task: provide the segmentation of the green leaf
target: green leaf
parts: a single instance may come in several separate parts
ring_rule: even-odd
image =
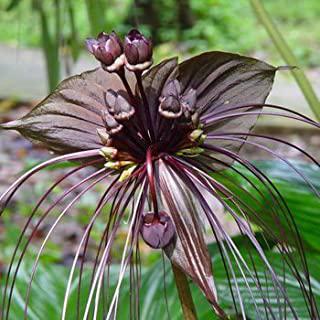
[[[310,319],[302,293],[298,283],[286,266],[286,272],[285,277],[286,281],[285,290],[298,315],[299,320],[306,319],[304,320]],[[269,290],[267,282],[263,279],[265,272],[265,264],[259,259],[258,254],[252,253],[250,258],[249,254],[244,252],[242,255],[247,262],[252,257],[255,263],[256,272],[260,275],[260,282],[265,294],[270,300],[271,307],[277,319],[280,319],[280,315],[277,317],[279,304],[277,300],[277,293],[271,288],[269,282]],[[214,264],[215,276],[218,292],[218,296],[222,297],[222,303],[228,306],[232,306],[232,298],[229,289],[226,275],[222,261],[219,257]],[[257,317],[256,311],[251,297],[248,292],[249,291],[237,267],[235,269],[236,277],[240,292],[244,302],[246,315],[252,319],[256,319]],[[320,256],[315,254],[307,256],[312,276],[312,286],[316,301],[319,305],[320,299],[320,276],[319,271],[317,268],[320,262]],[[283,272],[284,268],[283,261],[279,253],[271,252],[267,252],[266,257],[271,264],[281,283],[283,283]],[[262,319],[267,319],[265,313],[261,295],[252,280],[248,278],[249,285],[253,294],[257,308],[262,311],[260,315]],[[288,314],[286,319],[294,319],[287,306]],[[234,286],[235,281],[231,282]]]
[[[257,161],[253,163],[259,169],[272,181],[282,196],[289,207],[301,236],[305,243],[306,249],[320,251],[319,232],[318,227],[320,224],[320,200],[310,188],[310,187],[297,173],[281,162],[277,161]],[[275,221],[270,215],[270,201],[272,201],[268,192],[261,182],[251,173],[239,165],[235,165],[235,168],[247,176],[254,185],[263,192],[264,200],[257,192],[245,179],[231,169],[224,171],[225,177],[213,173],[214,178],[221,182],[242,199],[245,203],[255,210],[261,218],[270,228],[274,229]],[[291,162],[312,184],[316,190],[320,190],[320,171],[318,167],[312,164]],[[285,231],[290,232],[289,227],[283,216],[279,215],[279,218]],[[259,206],[253,202],[251,196],[254,196],[259,199],[261,206]],[[235,184],[229,183],[228,178],[235,182]],[[244,188],[247,192],[240,189],[237,185]],[[291,245],[295,245],[292,241]],[[252,222],[257,223],[257,221]]]
[[[16,7],[17,6],[18,6],[21,1],[22,0],[11,0],[7,7],[6,6],[6,11],[10,11]]]
[[[66,285],[68,280],[69,268],[57,265],[40,263],[32,288],[28,319],[32,320],[41,319],[55,320],[60,319]],[[155,315],[161,315],[164,320],[167,316],[167,309],[164,296],[163,262],[159,261],[150,267],[142,267],[140,297],[141,319],[153,319]],[[218,254],[213,258],[213,267],[220,305],[231,315],[234,315],[227,279],[222,260]],[[23,314],[26,285],[29,281],[30,263],[24,263],[18,275],[16,288],[13,297],[12,310],[9,315],[14,319],[23,319]],[[169,314],[172,320],[177,320],[182,318],[180,304],[170,266],[167,262],[165,280]],[[286,288],[288,295],[293,302],[299,316],[299,320],[309,319],[302,294],[298,283],[292,275],[288,272],[286,276],[287,283]],[[128,272],[124,278],[120,295],[117,319],[128,319],[130,312],[130,278]],[[191,284],[192,291],[199,319],[215,319],[210,306],[200,291],[195,285]],[[312,284],[317,303],[320,303],[320,276],[319,271],[320,257],[317,253],[308,256],[312,278]],[[236,277],[240,292],[243,297],[246,315],[252,319],[256,319],[256,311],[248,293],[248,289],[239,272],[235,271]],[[71,290],[68,306],[67,319],[76,319],[76,312],[77,284],[78,279],[76,274]],[[81,314],[83,314],[90,286],[91,270],[85,268],[81,293]],[[283,274],[283,260],[279,253],[267,252],[266,255],[273,265],[275,272],[279,275]],[[119,265],[113,265],[110,270],[110,284],[112,293],[117,283],[119,270]],[[257,307],[261,310],[261,318],[264,319],[264,310],[261,298],[252,281],[248,278],[252,290],[255,295]],[[253,253],[252,256],[255,261],[257,273],[264,275],[265,265],[259,262],[258,255]],[[270,288],[268,293],[273,311],[277,314],[278,306],[274,293]],[[209,246],[212,252],[217,252],[217,245],[213,244]],[[102,318],[102,306],[100,305],[98,320]],[[249,254],[243,253],[244,259],[249,258]],[[245,239],[237,238],[240,242]],[[287,319],[291,319],[289,312]]]

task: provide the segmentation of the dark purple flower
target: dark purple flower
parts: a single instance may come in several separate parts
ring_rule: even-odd
[[[283,220],[295,230],[290,214],[279,201],[278,190],[256,166],[238,153],[244,143],[261,148],[285,162],[289,166],[295,168],[291,163],[263,144],[263,141],[280,141],[271,137],[251,133],[258,117],[265,114],[295,119],[319,128],[319,124],[304,116],[286,108],[264,103],[272,87],[277,68],[255,59],[225,52],[207,52],[178,64],[176,58],[165,60],[141,75],[141,65],[151,62],[151,44],[137,31],[131,31],[127,37],[125,49],[129,70],[120,74],[109,73],[100,68],[72,77],[62,82],[55,91],[22,119],[1,125],[2,129],[15,129],[28,138],[41,142],[60,155],[39,165],[19,178],[0,198],[3,210],[19,187],[36,172],[53,164],[68,161],[78,161],[79,166],[55,182],[38,202],[16,247],[22,246],[22,239],[38,208],[56,186],[75,172],[89,166],[95,167],[96,171],[62,193],[38,221],[23,250],[24,253],[35,231],[55,206],[67,198],[69,202],[48,232],[48,238],[65,214],[85,193],[99,183],[106,187],[85,231],[74,260],[75,265],[83,248],[84,258],[92,227],[108,202],[113,201],[94,265],[91,290],[86,302],[84,318],[88,316],[92,304],[99,302],[99,293],[93,299],[93,293],[101,287],[111,262],[111,249],[125,215],[129,212],[128,235],[121,263],[119,284],[127,267],[135,267],[139,249],[138,240],[140,234],[151,247],[162,248],[169,259],[198,285],[220,318],[227,318],[226,312],[221,308],[215,286],[211,260],[205,239],[205,230],[210,228],[219,248],[228,277],[229,291],[236,312],[245,319],[244,299],[237,288],[235,273],[242,274],[243,282],[248,285],[248,298],[254,306],[257,298],[263,301],[264,309],[257,308],[257,318],[298,318],[295,303],[287,296],[285,284],[275,272],[249,223],[253,221],[275,241],[277,248],[284,256],[284,261],[293,271],[298,260],[304,267],[304,275],[292,272],[301,285],[301,290],[305,296],[310,318],[317,319],[319,315],[314,302],[307,265],[298,234],[293,233],[288,236],[296,244],[294,260],[290,260],[291,244],[285,242]],[[242,201],[229,187],[214,178],[213,171],[223,175],[226,167],[241,175],[232,165],[236,162],[250,172],[263,184],[270,207],[265,209],[278,228],[271,228],[258,216],[254,206],[244,206]],[[259,254],[260,262],[246,261],[232,239],[224,229],[212,206],[212,202],[219,202],[236,222],[240,232],[248,238],[248,246]],[[3,296],[2,315],[10,315],[10,300],[5,292]],[[108,313],[108,318],[115,312],[119,290],[115,291]],[[269,296],[270,292],[284,305],[275,311]],[[266,271],[262,276],[256,272],[255,263],[263,264]],[[74,269],[71,270],[65,302],[66,307]],[[316,160],[293,144],[286,144],[300,151],[319,166]],[[14,283],[8,285],[9,274],[5,291],[12,294]],[[122,51],[115,45],[120,50],[106,62],[116,61]],[[102,35],[101,43],[118,43]],[[67,197],[74,190],[79,191],[71,200]],[[260,143],[255,143],[247,137],[259,138]],[[254,295],[250,290],[249,282],[255,286]],[[13,257],[8,275],[15,265]],[[78,288],[81,293],[81,273]],[[249,184],[255,186],[253,181],[247,178]],[[95,50],[93,41],[89,47]]]
[[[126,65],[129,70],[134,71],[140,70],[141,71],[147,69],[152,63],[152,44],[151,40],[146,38],[138,31],[138,30],[134,29],[129,32],[125,38],[124,45],[124,51],[126,59]]]
[[[86,46],[89,52],[93,54],[96,59],[100,61],[104,69],[108,71],[115,71],[122,67],[124,63],[123,54],[123,49],[122,44],[119,38],[115,32],[108,34],[101,32],[96,39],[92,38],[86,39]]]
[[[157,249],[165,247],[172,242],[175,234],[175,229],[172,221],[169,215],[164,212],[159,212],[158,216],[154,212],[149,212],[144,215],[142,222],[142,225],[140,230],[142,237],[146,243],[152,247]]]

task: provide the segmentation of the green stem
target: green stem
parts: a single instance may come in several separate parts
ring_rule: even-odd
[[[188,282],[188,280],[186,276],[181,270],[181,269],[172,264],[172,268],[176,285],[178,291],[179,297],[181,304],[184,317],[184,320],[195,320],[197,319],[195,306],[192,297]]]
[[[87,11],[92,37],[97,35],[104,30],[105,22],[105,7],[106,9],[105,1],[97,0],[85,0]]]
[[[52,36],[52,33],[50,32],[48,22],[49,22],[49,18],[43,6],[43,2],[35,0],[33,3],[34,9],[38,12],[40,19],[41,30],[42,40],[42,49],[44,53],[46,63],[47,75],[49,91],[52,91],[57,85],[59,81],[60,75],[59,55],[58,57],[59,49],[59,44],[56,40],[58,36],[60,25],[60,20],[58,11],[59,9],[57,6],[58,2],[55,3],[56,7],[56,13],[55,18],[56,23],[55,25],[56,37]]]
[[[264,26],[269,35],[282,57],[288,65],[293,66],[298,66],[299,63],[295,56],[283,37],[270,17],[268,13],[260,0],[250,0],[253,9],[258,19]],[[294,67],[291,71],[295,79],[306,99],[316,118],[320,121],[320,102],[315,93],[309,81],[302,70]]]

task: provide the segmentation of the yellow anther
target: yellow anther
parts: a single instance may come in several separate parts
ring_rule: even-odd
[[[107,162],[106,162],[104,166],[107,168],[117,170],[125,166],[131,165],[135,163],[132,161],[109,161]]]
[[[118,152],[116,148],[110,147],[102,147],[100,150],[100,154],[106,159],[108,160],[111,159],[115,158]]]
[[[137,166],[138,165],[132,165],[130,166],[122,172],[119,178],[120,183],[121,182],[125,180],[131,176]]]
[[[199,129],[195,129],[197,130],[193,130],[190,134],[189,137],[191,141],[195,141],[199,139],[202,135],[203,134],[203,130]]]

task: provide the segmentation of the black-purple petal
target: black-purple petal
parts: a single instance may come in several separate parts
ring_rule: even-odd
[[[118,90],[124,88],[119,79],[116,75],[104,71],[99,68],[69,78],[61,82],[57,89],[45,99],[30,112],[21,119],[4,124],[2,124],[0,128],[16,130],[26,137],[37,142],[41,142],[49,149],[62,154],[77,151],[98,148],[102,146],[101,141],[97,133],[97,128],[104,128],[103,120],[101,115],[103,110],[107,110],[105,96],[108,89]]]
[[[182,91],[186,93],[191,89],[195,89],[197,93],[197,100],[195,108],[197,109],[200,115],[200,121],[206,117],[205,133],[226,133],[238,130],[241,128],[241,132],[250,132],[257,120],[258,114],[250,115],[230,117],[224,120],[216,120],[218,117],[230,115],[235,111],[229,110],[233,105],[245,105],[249,107],[241,109],[241,112],[252,111],[259,112],[263,107],[250,108],[250,104],[263,104],[271,90],[277,68],[259,60],[235,54],[223,52],[208,52],[185,61],[179,65],[179,73],[178,78],[181,82],[182,86]],[[238,153],[243,143],[239,142],[228,142],[222,141],[215,141],[215,146],[223,148]],[[218,152],[210,154],[219,160],[222,160],[228,164],[233,163],[232,159],[226,157]],[[221,168],[221,163],[215,162],[215,169]],[[247,138],[244,134],[243,138]]]

